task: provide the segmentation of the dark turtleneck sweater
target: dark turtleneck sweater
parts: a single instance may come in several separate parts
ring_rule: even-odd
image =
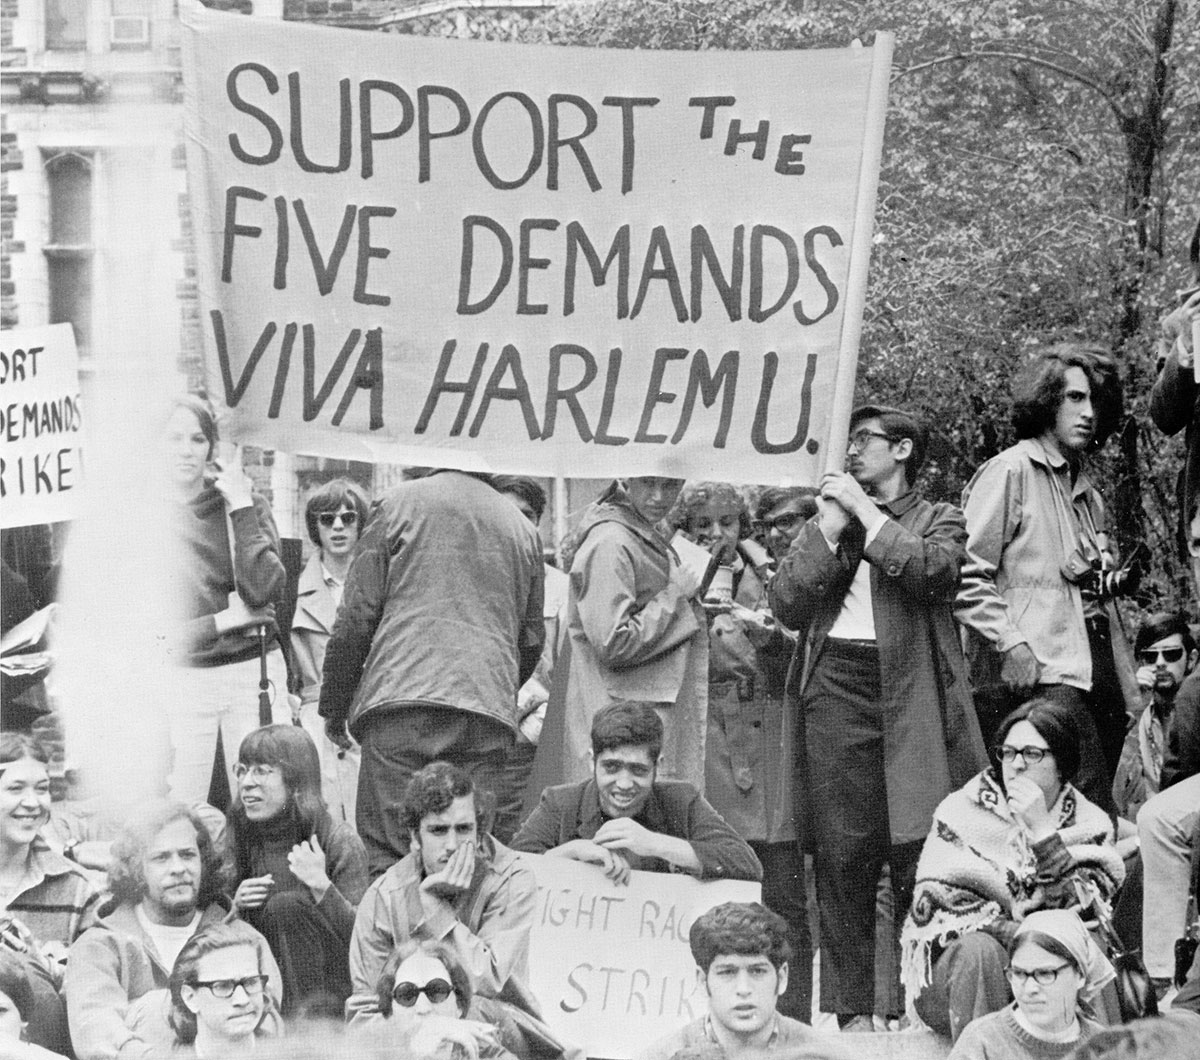
[[[227,520],[223,497],[215,487],[207,484],[193,500],[179,506],[176,521],[181,560],[178,571],[179,602],[186,620],[183,645],[188,665],[205,667],[243,661],[259,654],[258,639],[239,630],[217,634],[214,615],[227,608],[230,594],[236,589],[245,603],[252,608],[283,600],[287,575],[280,557],[279,539],[268,505],[261,496],[253,496],[253,506],[232,511]],[[231,550],[229,528],[232,526],[234,541]]]
[[[325,871],[332,883],[319,904],[313,905],[328,921],[337,933],[348,941],[352,933],[356,908],[369,884],[365,851],[357,834],[346,822],[335,822],[329,819],[324,841]],[[272,895],[294,892],[312,899],[312,892],[291,871],[287,857],[297,842],[295,825],[290,814],[283,814],[270,821],[248,825],[249,871],[231,884],[235,889],[241,878],[251,878],[271,874],[274,882]],[[248,911],[247,920],[254,924],[256,911]]]

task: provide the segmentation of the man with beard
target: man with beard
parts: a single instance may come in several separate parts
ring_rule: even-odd
[[[167,1022],[169,976],[179,952],[194,933],[224,920],[229,907],[222,901],[219,862],[211,840],[198,816],[180,804],[158,801],[128,823],[114,844],[109,879],[112,902],[102,910],[100,922],[82,934],[71,948],[63,985],[72,1040],[78,1060],[163,1056],[169,1052],[173,1034]],[[279,1002],[281,977],[263,939],[269,965],[267,988]]]
[[[631,869],[656,872],[683,871],[704,879],[762,879],[762,867],[750,846],[735,832],[692,785],[686,782],[656,778],[665,733],[662,721],[651,704],[619,702],[600,709],[592,721],[591,780],[552,787],[543,792],[540,803],[512,840],[516,851],[562,857],[598,866],[614,882],[627,883]]]
[[[1193,701],[1200,697],[1200,679],[1184,682],[1197,663],[1196,645],[1184,615],[1180,613],[1159,613],[1151,616],[1138,631],[1135,641],[1138,684],[1149,694],[1149,700],[1140,718],[1127,734],[1113,787],[1113,794],[1119,814],[1127,820],[1134,821],[1142,805],[1159,791],[1165,751],[1175,712],[1176,702]]]

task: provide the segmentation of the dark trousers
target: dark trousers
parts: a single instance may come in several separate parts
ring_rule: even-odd
[[[1070,708],[1078,725],[1081,743],[1080,767],[1073,783],[1089,800],[1111,814],[1115,813],[1112,786],[1128,724],[1124,698],[1115,665],[1107,620],[1101,618],[1088,622],[1088,636],[1092,659],[1093,682],[1090,692],[1066,685],[1041,685],[1031,691],[1017,691],[1000,685],[978,689],[975,695],[976,709],[985,743],[991,747],[999,725],[1007,714],[1035,696],[1049,698]]]
[[[997,939],[982,931],[973,931],[949,942],[934,964],[930,983],[916,999],[915,1007],[924,1022],[937,1033],[956,1041],[965,1026],[973,1020],[1005,1007],[1012,997],[1005,971],[1008,963],[1008,956],[1004,947]]]
[[[508,844],[522,821],[522,810],[526,800],[527,790],[533,770],[537,746],[519,739],[512,747],[506,756],[502,772],[503,778],[501,786],[497,793],[497,803],[492,833],[500,842]]]
[[[871,1014],[874,1010],[876,896],[882,865],[888,861],[896,908],[907,910],[911,902],[921,841],[892,846],[890,831],[884,757],[884,723],[877,649],[829,641],[817,661],[804,695],[807,764],[821,934],[821,1010],[842,1015]]]
[[[244,918],[264,935],[279,966],[282,979],[282,1013],[286,1016],[298,1013],[310,1017],[341,1018],[344,1004],[352,991],[347,957],[350,938],[342,938],[320,912],[307,892],[284,891],[271,895],[262,908],[246,911]]]
[[[357,798],[356,824],[368,856],[368,869],[374,879],[408,852],[410,836],[400,817],[404,792],[414,773],[433,761],[446,760],[466,771],[475,784],[477,804],[486,807],[485,819],[489,826],[496,793],[502,791],[505,760],[515,740],[512,732],[502,723],[475,713],[452,708],[416,705],[368,715],[361,737],[362,757]]]
[[[813,950],[807,916],[807,887],[803,853],[798,842],[770,843],[751,841],[750,844],[763,866],[762,897],[765,906],[781,916],[788,925],[787,938],[792,951],[787,989],[779,999],[778,1008],[783,1014],[807,1024],[811,1024]]]

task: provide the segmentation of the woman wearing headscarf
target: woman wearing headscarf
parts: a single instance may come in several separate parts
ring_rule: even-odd
[[[1017,929],[1010,947],[1008,975],[1014,996],[1013,1004],[969,1023],[951,1052],[949,1060],[1057,1060],[1070,1054],[1077,1044],[1103,1028],[1091,1015],[1088,1004],[1116,974],[1075,910],[1063,909],[1032,912]]]
[[[1107,814],[1082,796],[1071,782],[1080,763],[1079,729],[1069,707],[1036,697],[1010,713],[999,727],[992,753],[993,765],[939,803],[919,860],[912,907],[902,933],[902,979],[919,1015],[931,1028],[956,1040],[969,1021],[1005,1007],[1012,998],[1006,974],[1007,950],[1022,920],[1035,910],[1075,906],[1081,901],[1073,876],[1106,903],[1124,879],[1124,863],[1114,844],[1113,823]]]

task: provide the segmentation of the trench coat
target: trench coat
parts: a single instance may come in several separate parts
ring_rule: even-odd
[[[682,595],[669,574],[679,559],[658,532],[619,498],[596,502],[585,515],[577,532],[578,547],[571,565],[567,618],[571,654],[565,703],[563,773],[565,781],[582,781],[592,776],[588,763],[591,720],[599,708],[622,700],[652,703],[664,720],[665,736],[660,776],[687,780],[699,788],[704,774],[708,674],[707,627],[701,605]]]
[[[890,503],[878,505],[889,517],[862,555],[870,565],[871,592],[884,702],[884,765],[892,845],[923,841],[938,803],[989,764],[974,709],[963,652],[952,610],[965,554],[966,529],[962,511],[950,505],[929,503],[910,490]],[[789,699],[802,706],[804,690],[854,576],[842,550],[831,551],[814,517],[802,529],[768,589],[776,619],[791,629],[808,629],[789,675]]]
[[[705,778],[707,800],[744,840],[777,844],[796,840],[793,785],[798,747],[794,710],[785,710],[784,691],[787,668],[797,641],[767,615],[767,592],[759,570],[745,562],[732,599],[746,609],[764,614],[768,622],[761,629],[731,613],[714,615],[709,628],[709,692]]]

